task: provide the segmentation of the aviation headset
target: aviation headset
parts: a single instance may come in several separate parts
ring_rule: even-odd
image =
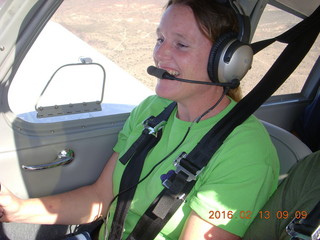
[[[210,52],[209,57],[207,69],[209,77],[212,82],[225,83],[230,83],[234,81],[240,81],[251,67],[253,56],[253,52],[251,47],[249,43],[250,39],[250,21],[239,4],[234,0],[216,0],[216,2],[233,9],[237,17],[238,22],[239,26],[239,33],[231,32],[220,35],[213,45]]]

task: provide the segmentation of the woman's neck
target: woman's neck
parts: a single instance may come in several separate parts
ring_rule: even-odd
[[[201,101],[201,99],[198,101],[194,101],[186,103],[184,102],[179,102],[177,103],[178,107],[177,116],[180,120],[191,122],[198,118],[208,110],[216,104],[217,104],[213,109],[204,115],[200,120],[204,120],[212,117],[216,115],[226,108],[230,103],[230,99],[224,94],[222,97],[222,94],[218,94],[211,98],[206,98],[205,101]]]

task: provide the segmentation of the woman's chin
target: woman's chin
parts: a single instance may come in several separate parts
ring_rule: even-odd
[[[167,99],[172,100],[172,95],[161,91],[156,91],[157,96],[159,96],[159,97]]]
[[[173,100],[176,94],[174,94],[174,92],[172,88],[170,88],[162,86],[157,85],[155,89],[156,94],[160,97],[165,98],[171,100]]]
[[[157,81],[157,84],[155,88],[155,93],[156,91],[157,95],[161,95],[166,94],[174,89],[174,84],[172,80],[171,80],[162,79]]]

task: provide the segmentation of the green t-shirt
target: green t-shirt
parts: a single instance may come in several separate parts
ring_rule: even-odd
[[[231,133],[215,154],[207,166],[199,176],[197,182],[185,201],[155,239],[178,239],[188,215],[193,210],[204,220],[234,234],[242,236],[255,216],[276,188],[278,180],[279,164],[277,154],[267,132],[263,126],[255,117],[251,116]],[[193,125],[187,137],[178,149],[167,159],[156,168],[149,177],[139,184],[125,221],[123,239],[125,239],[135,226],[138,220],[158,194],[164,189],[160,176],[170,170],[174,170],[173,161],[183,152],[189,153],[212,126],[231,110],[236,103],[232,100],[227,108],[214,117],[199,122]],[[152,95],[133,110],[118,138],[114,151],[119,153],[121,157],[132,144],[141,134],[143,127],[142,122],[150,116],[157,116],[171,101]],[[191,123],[176,118],[176,108],[169,118],[164,128],[161,140],[148,154],[141,175],[142,179],[152,168],[179,144],[185,135]],[[118,193],[121,177],[125,166],[118,161],[113,174],[113,186],[114,196]],[[110,215],[107,228],[110,230],[116,203],[110,207]]]

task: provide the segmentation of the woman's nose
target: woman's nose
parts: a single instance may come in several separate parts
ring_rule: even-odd
[[[154,49],[153,56],[155,60],[160,61],[166,60],[171,58],[172,51],[171,50],[169,44],[168,44],[164,42],[160,44],[157,44]]]

